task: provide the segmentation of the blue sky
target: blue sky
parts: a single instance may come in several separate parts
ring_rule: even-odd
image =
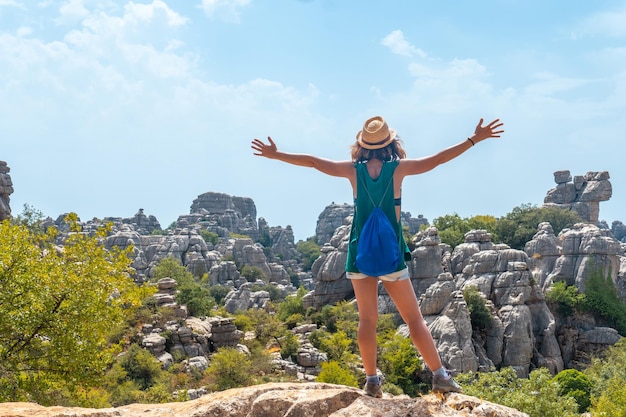
[[[281,150],[313,154],[332,159],[349,159],[349,147],[365,119],[381,114],[400,135],[410,158],[432,154],[471,135],[478,119],[502,118],[506,131],[502,139],[483,142],[456,159],[428,173],[404,180],[403,210],[432,219],[446,214],[503,216],[522,203],[541,205],[547,191],[555,186],[553,172],[566,169],[576,176],[591,171],[609,171],[614,197],[600,205],[600,219],[626,221],[626,177],[624,145],[626,133],[626,0],[585,2],[522,0],[457,1],[237,0],[28,0],[0,0],[0,159],[8,163],[15,190],[10,202],[14,214],[20,214],[25,203],[54,218],[72,210],[84,220],[108,216],[131,217],[140,208],[156,217],[164,228],[187,212],[197,195],[210,191],[253,198],[259,214],[272,226],[292,226],[297,240],[313,236],[318,216],[329,203],[351,203],[349,182],[304,168],[252,156],[250,140],[272,136]]]

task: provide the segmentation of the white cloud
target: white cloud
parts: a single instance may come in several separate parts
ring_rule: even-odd
[[[166,21],[167,25],[172,27],[181,26],[186,23],[187,19],[169,8],[167,4],[160,0],[154,0],[152,4],[139,4],[131,2],[125,6],[125,17],[128,19],[136,19],[140,21],[152,21],[160,15],[164,16]]]
[[[18,4],[13,0],[0,0],[0,6],[17,6]]]
[[[239,23],[242,9],[250,4],[250,0],[202,0],[202,3],[201,7],[209,17],[217,16],[219,18],[230,23]]]
[[[427,57],[426,53],[412,45],[404,38],[403,32],[399,30],[395,30],[388,35],[381,41],[382,45],[387,47],[395,54],[412,57],[412,56],[416,56],[421,58],[425,58]]]
[[[16,30],[16,36],[21,37],[27,36],[31,34],[32,32],[32,28],[24,26],[21,27]]]
[[[590,16],[585,20],[581,26],[580,31],[584,34],[592,34],[603,35],[611,37],[617,37],[621,38],[626,36],[626,5],[620,10],[596,13]]]
[[[69,0],[62,5],[59,10],[60,16],[58,19],[56,19],[57,24],[69,24],[74,23],[81,20],[89,15],[89,11],[85,7],[82,0]]]

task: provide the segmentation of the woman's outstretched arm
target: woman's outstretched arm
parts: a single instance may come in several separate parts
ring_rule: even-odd
[[[489,138],[499,138],[504,131],[502,128],[503,124],[498,118],[484,126],[482,117],[476,127],[473,135],[460,143],[449,147],[433,155],[417,159],[407,159],[401,160],[398,169],[401,176],[413,175],[423,173],[431,170],[438,166],[451,160],[457,157],[478,143]]]
[[[279,151],[272,138],[268,136],[268,142],[267,144],[257,138],[252,141],[251,147],[254,151],[253,155],[279,160],[294,165],[314,168],[328,175],[349,178],[354,175],[354,167],[352,162],[348,161],[335,161],[307,154],[296,154]]]

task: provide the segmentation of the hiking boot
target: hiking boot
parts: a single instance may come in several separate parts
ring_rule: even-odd
[[[452,392],[461,393],[462,389],[460,385],[457,384],[452,377],[452,375],[447,370],[447,376],[443,376],[433,375],[432,386],[432,391],[435,393],[445,393]]]
[[[366,383],[363,389],[364,390],[366,395],[376,398],[382,398],[382,394],[381,383],[370,382],[366,382]]]

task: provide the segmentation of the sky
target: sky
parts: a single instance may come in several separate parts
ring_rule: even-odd
[[[402,210],[432,220],[446,214],[503,216],[522,204],[540,205],[554,184],[554,171],[569,170],[574,177],[592,171],[609,171],[613,192],[611,199],[600,204],[600,220],[626,222],[626,35],[626,1],[504,0],[467,1],[231,0],[0,0],[0,160],[7,162],[15,191],[11,196],[12,215],[19,215],[27,205],[53,218],[74,211],[83,220],[107,217],[131,217],[141,208],[166,227],[188,212],[196,196],[210,191],[251,198],[269,226],[292,226],[296,240],[313,237],[319,215],[330,203],[352,203],[352,195],[348,180],[252,155],[251,139],[272,137],[281,151],[312,154],[335,160],[349,160],[350,146],[367,117],[382,115],[399,134],[410,159],[431,155],[472,135],[478,120],[502,119],[505,131],[502,137],[481,142],[457,158],[424,174],[404,179]]]

